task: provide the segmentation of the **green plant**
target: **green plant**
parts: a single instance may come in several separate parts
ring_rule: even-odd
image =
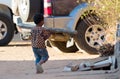
[[[93,8],[99,16],[103,18],[104,20],[108,25],[108,27],[111,27],[116,26],[117,21],[120,19],[120,0],[89,0],[89,3],[94,3],[94,7]]]

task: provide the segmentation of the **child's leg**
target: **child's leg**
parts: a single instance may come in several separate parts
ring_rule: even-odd
[[[48,59],[49,58],[48,51],[46,49],[42,49],[42,52],[40,53],[41,57],[41,59],[39,63],[40,64],[41,64],[45,63]]]
[[[40,49],[36,48],[33,48],[34,56],[35,56],[35,60],[36,72],[37,74],[42,73],[44,72],[42,67],[39,63],[41,59],[41,57],[39,53],[41,52]]]
[[[35,64],[39,63],[41,59],[41,56],[40,56],[36,54],[35,55]]]
[[[35,48],[34,52],[36,60],[36,68],[37,72],[35,73],[43,73],[44,71],[42,67],[43,66],[41,65],[47,61],[49,57],[48,53],[46,49],[38,49],[36,50]]]
[[[41,56],[39,54],[39,49],[37,48],[33,48],[33,50],[35,58],[35,64],[36,66],[38,62],[39,63],[41,59]]]

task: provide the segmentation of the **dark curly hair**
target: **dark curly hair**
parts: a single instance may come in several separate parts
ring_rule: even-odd
[[[44,20],[44,18],[43,14],[37,13],[33,16],[33,20],[35,24],[37,24],[42,21]]]

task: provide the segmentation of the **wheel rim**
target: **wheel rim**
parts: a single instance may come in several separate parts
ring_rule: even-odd
[[[7,28],[6,24],[2,21],[0,21],[0,39],[1,41],[4,37],[5,39],[5,37],[7,33]]]
[[[85,35],[85,39],[88,44],[89,45],[94,48],[99,48],[105,41],[105,30],[102,26],[98,25],[93,25],[89,27],[86,31]]]
[[[27,1],[26,0],[22,0],[20,5],[20,9],[22,13],[22,14],[26,14],[28,9],[27,5],[28,5]]]

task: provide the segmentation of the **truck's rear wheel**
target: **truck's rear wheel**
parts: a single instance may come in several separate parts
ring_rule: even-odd
[[[41,1],[43,0],[19,0],[19,2],[18,7],[20,16],[23,21],[28,21],[28,22],[32,21],[32,18],[35,13],[40,13],[41,11]]]
[[[90,54],[98,54],[98,53],[96,49],[100,47],[100,46],[105,40],[105,28],[103,27],[101,22],[97,16],[93,15],[88,15],[90,16],[87,16],[83,19],[79,21],[76,30],[77,28],[78,33],[75,37],[76,43],[79,47],[81,49],[85,51]]]
[[[2,13],[0,13],[0,46],[3,46],[8,44],[12,39],[14,34],[14,30],[13,23],[10,18],[6,15]]]
[[[72,46],[67,48],[66,46],[66,42],[54,41],[49,41],[51,42],[53,46],[55,46],[61,51],[67,53],[76,53],[74,52],[78,51],[78,49],[75,44]]]

